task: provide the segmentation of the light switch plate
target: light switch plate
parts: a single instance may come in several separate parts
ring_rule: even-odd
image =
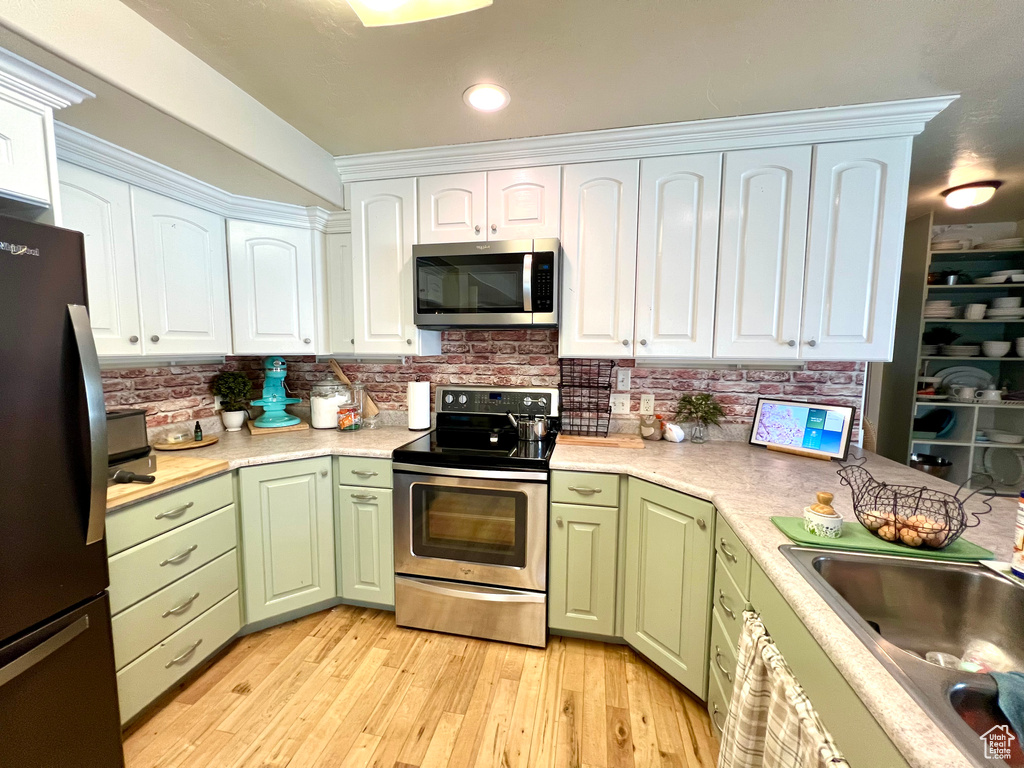
[[[614,393],[610,395],[611,414],[628,414],[630,407],[630,396],[626,393]]]
[[[616,389],[620,391],[629,391],[631,387],[631,369],[621,367],[616,369],[617,373]]]
[[[640,415],[654,415],[654,404],[655,400],[653,394],[642,394],[640,400]]]

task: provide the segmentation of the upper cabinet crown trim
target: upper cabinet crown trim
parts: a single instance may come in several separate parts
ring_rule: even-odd
[[[0,86],[15,92],[27,99],[52,109],[59,109],[80,103],[89,98],[95,98],[95,94],[41,68],[29,61],[8,51],[0,49]]]
[[[825,143],[858,139],[918,135],[926,123],[960,96],[951,95],[894,101],[623,128],[335,157],[335,163],[343,183],[477,171],[486,171],[544,165],[552,165],[777,146]]]
[[[307,207],[235,195],[63,123],[54,122],[57,154],[60,160],[89,169],[190,205],[199,207],[227,218],[287,226],[307,228],[330,233],[346,233],[351,231],[351,216],[349,211],[329,211],[316,206]]]

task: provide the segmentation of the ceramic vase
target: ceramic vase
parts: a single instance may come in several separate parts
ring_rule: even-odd
[[[222,411],[221,417],[226,431],[233,432],[240,431],[246,421],[247,415],[246,411],[242,410],[240,411]]]

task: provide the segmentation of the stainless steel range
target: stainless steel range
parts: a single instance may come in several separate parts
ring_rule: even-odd
[[[543,647],[546,642],[546,582],[549,461],[557,431],[558,389],[526,388],[438,387],[436,397],[437,429],[393,451],[396,620],[399,625]]]

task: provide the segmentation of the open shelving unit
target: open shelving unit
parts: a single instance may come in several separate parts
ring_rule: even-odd
[[[959,270],[974,279],[1005,269],[1024,269],[1024,250],[931,250],[932,219],[929,215],[908,223],[905,242],[903,281],[900,296],[900,316],[893,362],[884,366],[879,431],[879,453],[906,463],[913,452],[939,455],[954,462],[948,480],[969,488],[994,485],[1000,495],[1017,495],[1022,489],[1016,486],[999,487],[983,475],[986,450],[1009,449],[1024,453],[1024,445],[1004,445],[977,439],[981,431],[992,427],[1024,435],[1024,402],[1018,405],[1008,402],[965,402],[917,399],[917,376],[939,376],[945,368],[967,365],[981,369],[994,377],[995,385],[1013,391],[1024,390],[1024,357],[1019,356],[1013,345],[1006,357],[922,355],[922,335],[931,328],[948,327],[961,335],[956,344],[994,340],[1013,341],[1024,336],[1024,319],[984,319],[980,320],[924,318],[925,301],[938,298],[951,300],[955,306],[977,303],[989,304],[992,299],[1007,296],[1024,296],[1024,283],[931,285],[926,282],[929,273]],[[953,429],[939,440],[914,436],[913,420],[939,408],[951,409],[957,417]],[[905,321],[917,315],[918,322]]]

